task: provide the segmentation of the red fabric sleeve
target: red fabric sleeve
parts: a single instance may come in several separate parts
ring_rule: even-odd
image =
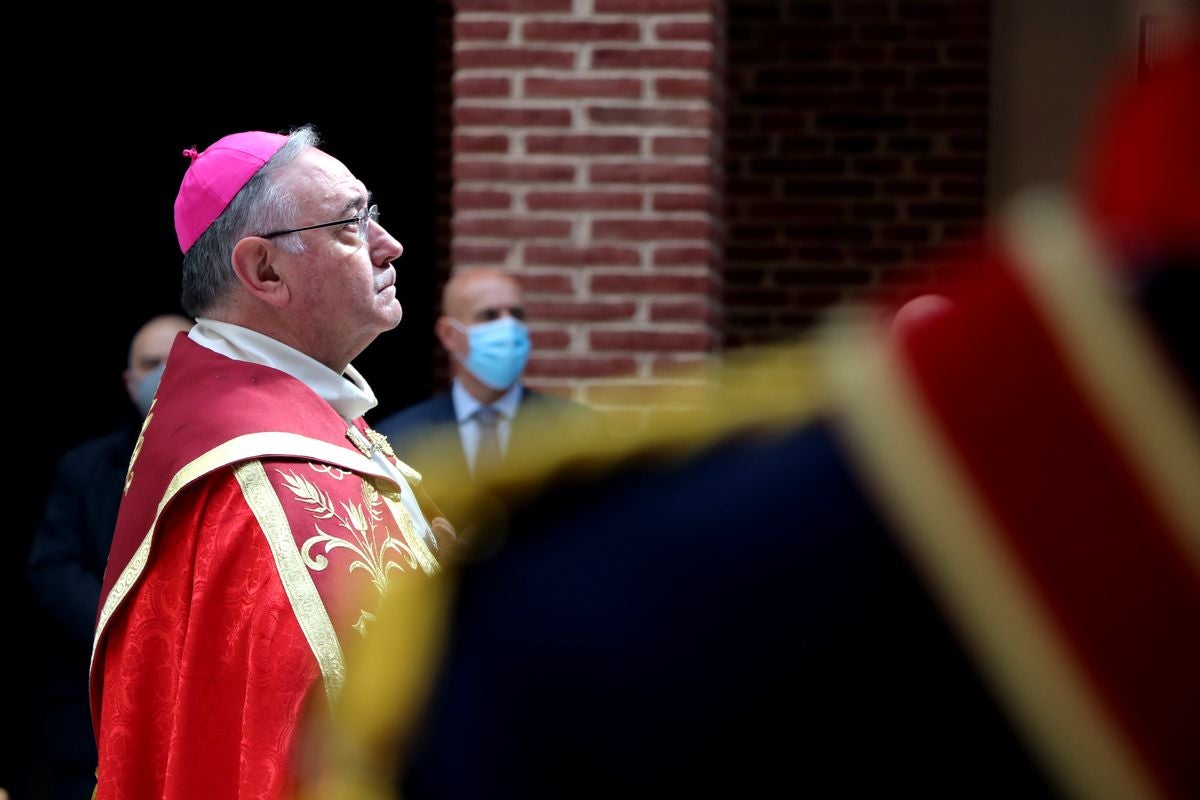
[[[322,691],[318,667],[282,586],[269,547],[229,468],[215,472],[174,500],[161,522],[144,576],[111,627],[104,662],[104,699],[100,718],[98,798],[277,798],[291,791],[292,757],[298,724],[310,691]]]

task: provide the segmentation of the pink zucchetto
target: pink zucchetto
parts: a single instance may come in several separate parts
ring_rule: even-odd
[[[183,155],[190,157],[193,161],[184,176],[174,207],[175,226],[181,250],[185,253],[224,210],[235,196],[258,171],[287,141],[287,136],[259,131],[249,131],[225,136],[202,152],[197,152],[194,148],[183,151]]]

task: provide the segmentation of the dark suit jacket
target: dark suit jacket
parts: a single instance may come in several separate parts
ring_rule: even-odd
[[[470,472],[458,430],[451,393],[447,391],[389,416],[372,427],[388,438],[398,458],[421,472],[432,489],[436,500],[438,487],[452,487],[458,482],[470,480]],[[591,436],[603,427],[603,415],[588,406],[524,387],[513,424],[507,452],[508,457],[516,457],[524,450],[537,446],[539,427],[549,424],[576,431],[583,436]]]
[[[51,491],[31,546],[27,572],[33,593],[51,622],[46,642],[45,708],[42,752],[46,754],[47,779],[55,784],[55,796],[87,796],[94,784],[93,776],[97,759],[88,699],[88,667],[101,585],[129,462],[140,427],[132,418],[114,432],[88,441],[65,453],[57,466]]]

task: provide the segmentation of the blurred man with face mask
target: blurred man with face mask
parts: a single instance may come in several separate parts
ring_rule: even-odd
[[[443,288],[442,311],[434,329],[440,342],[450,355],[453,381],[449,391],[387,417],[375,428],[389,438],[397,455],[425,473],[432,486],[453,489],[455,483],[493,469],[500,469],[508,456],[536,446],[538,430],[563,424],[593,431],[603,420],[598,413],[586,406],[526,387],[521,380],[531,349],[521,288],[514,277],[498,269],[482,268],[454,275]],[[457,438],[445,433],[457,428]]]
[[[180,315],[161,315],[148,320],[131,340],[128,365],[122,376],[133,407],[118,429],[85,442],[65,453],[57,465],[53,485],[31,546],[28,571],[32,591],[51,622],[48,637],[47,696],[35,773],[36,789],[47,797],[88,797],[95,785],[96,752],[88,702],[88,666],[102,578],[113,534],[127,469],[142,422],[150,408],[168,354],[177,334],[190,330],[192,321]]]

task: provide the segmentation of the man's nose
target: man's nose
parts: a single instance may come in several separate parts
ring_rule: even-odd
[[[402,244],[395,238],[379,222],[371,221],[368,231],[368,241],[372,263],[376,266],[383,266],[400,257],[404,249]]]

